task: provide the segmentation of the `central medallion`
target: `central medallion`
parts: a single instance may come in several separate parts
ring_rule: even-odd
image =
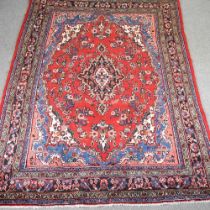
[[[78,75],[78,80],[79,78],[82,82],[88,89],[90,93],[90,96],[100,102],[98,109],[98,111],[103,115],[106,111],[106,104],[103,102],[107,101],[114,96],[114,92],[116,87],[120,84],[124,77],[121,73],[119,69],[115,68],[111,60],[105,56],[101,55],[93,61],[89,67],[89,68],[84,69],[84,71]]]
[[[98,84],[102,90],[104,86],[105,87],[108,82],[109,82],[111,76],[112,77],[112,75],[110,75],[108,71],[104,68],[98,68],[98,70],[96,72],[95,79]]]
[[[48,139],[47,145],[56,151],[61,149],[60,145],[65,143],[65,149],[59,157],[68,156],[72,147],[77,147],[76,154],[84,154],[84,159],[80,162],[93,162],[90,164],[112,164],[113,162],[120,161],[115,159],[116,155],[124,149],[129,148],[134,145],[133,150],[140,151],[141,157],[143,153],[139,145],[145,144],[154,148],[155,141],[154,132],[154,116],[153,112],[157,97],[156,93],[159,80],[158,75],[153,66],[150,55],[142,44],[139,26],[130,26],[126,24],[119,24],[105,16],[97,16],[94,21],[81,22],[75,25],[68,24],[62,30],[61,38],[52,57],[51,61],[44,72],[44,86],[46,90],[47,101],[51,111],[48,111],[52,120],[51,135]],[[123,153],[123,157],[127,159],[130,152]]]

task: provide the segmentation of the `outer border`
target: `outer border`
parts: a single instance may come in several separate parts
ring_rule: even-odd
[[[197,199],[172,201],[154,202],[149,203],[141,202],[137,202],[136,205],[134,203],[130,202],[120,203],[122,202],[115,202],[103,204],[104,203],[82,204],[74,204],[70,205],[70,204],[65,205],[47,204],[27,204],[29,203],[21,204],[16,204],[12,203],[8,204],[0,204],[0,206],[5,206],[9,207],[16,206],[28,207],[32,206],[37,207],[41,206],[50,207],[72,206],[73,207],[86,207],[91,206],[95,207],[106,206],[116,206],[120,205],[125,206],[127,205],[132,206],[145,206],[152,205],[152,206],[168,204],[189,203],[208,202],[210,199],[201,199]],[[182,11],[181,4],[181,0],[177,0],[178,10],[180,16],[179,18],[181,33],[184,41],[184,45],[186,49],[187,56],[190,66],[191,73],[192,75],[193,83],[199,108],[204,122],[205,127],[207,131],[208,137],[210,140],[210,129],[204,109],[202,104],[196,79],[195,71],[193,66],[193,62],[190,54],[189,47],[187,40],[187,37],[184,28],[184,24]],[[33,0],[28,0],[28,5],[18,36],[15,47],[9,70],[4,88],[2,96],[0,99],[0,118],[1,116],[1,112],[2,112],[5,99],[7,93],[7,89],[10,81],[10,77],[13,70],[15,60],[17,56],[18,49],[23,33],[26,21],[27,21]]]
[[[210,140],[210,129],[205,112],[202,104],[201,99],[199,92],[198,84],[196,79],[195,70],[193,66],[193,60],[192,60],[190,52],[188,43],[187,38],[184,27],[183,15],[181,5],[181,0],[177,0],[178,4],[178,10],[180,17],[179,19],[182,36],[184,41],[184,45],[186,49],[187,56],[190,66],[190,68],[192,76],[194,87],[196,95],[197,100],[199,107],[204,123],[205,127],[207,131],[208,137]]]

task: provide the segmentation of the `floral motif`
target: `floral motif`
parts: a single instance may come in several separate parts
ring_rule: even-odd
[[[152,60],[142,43],[141,31],[138,26],[129,27],[127,22],[123,25],[118,25],[118,21],[125,17],[120,17],[113,21],[109,16],[96,15],[89,21],[89,15],[85,16],[72,26],[67,25],[68,28],[77,30],[78,33],[74,32],[72,36],[70,35],[64,40],[64,34],[67,30],[64,22],[72,21],[75,17],[68,19],[67,14],[56,17],[63,20],[62,24],[56,26],[57,28],[65,26],[63,33],[61,29],[62,40],[57,40],[58,44],[51,54],[47,55],[52,58],[52,63],[46,63],[43,80],[46,98],[47,102],[56,114],[62,121],[64,126],[68,126],[69,130],[73,133],[73,138],[78,142],[81,149],[90,150],[99,154],[99,159],[106,161],[112,158],[112,153],[119,147],[123,150],[133,137],[135,130],[142,122],[144,116],[143,112],[147,113],[149,109],[155,109],[157,87],[159,82],[159,77],[152,64]],[[107,125],[110,130],[110,135],[103,129],[96,130],[98,124],[101,129],[102,124]],[[81,113],[75,115],[83,106],[91,115]],[[155,133],[151,132],[150,138],[154,140]],[[119,112],[120,118],[112,113]],[[110,137],[111,133],[115,133],[114,139]],[[94,136],[98,132],[98,140]],[[119,106],[124,107],[116,111]],[[54,36],[53,32],[50,36]]]
[[[108,101],[109,98],[113,98],[115,94],[114,95],[114,90],[120,83],[122,79],[123,81],[123,75],[110,63],[109,59],[102,56],[100,56],[97,60],[93,62],[89,68],[84,70],[84,72],[80,73],[78,76],[79,80],[80,78],[84,84],[87,85],[90,92],[91,97],[96,97],[96,100],[101,102],[100,103],[98,109],[99,113],[100,112],[103,116],[107,110],[102,108],[107,106],[102,102],[107,101]]]

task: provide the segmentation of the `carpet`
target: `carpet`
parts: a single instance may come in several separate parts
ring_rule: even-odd
[[[0,140],[0,205],[37,205],[143,203],[198,200],[208,200],[210,196],[209,176],[210,172],[210,153],[209,128],[201,105],[192,64],[184,33],[180,4],[175,0],[115,1],[89,1],[33,0],[30,4],[21,29],[1,104]]]

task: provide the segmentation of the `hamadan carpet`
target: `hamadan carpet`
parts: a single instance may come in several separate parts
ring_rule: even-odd
[[[0,139],[0,205],[42,205],[130,203],[151,203],[175,201],[204,200],[210,199],[210,147],[209,128],[201,104],[196,84],[194,72],[187,45],[182,22],[180,3],[176,0],[94,1],[48,0],[31,0],[17,43],[7,82],[1,104]]]

